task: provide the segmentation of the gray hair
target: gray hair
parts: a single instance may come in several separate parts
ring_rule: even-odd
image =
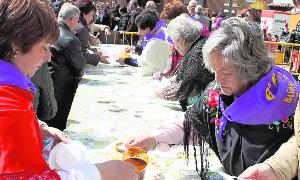
[[[216,51],[220,53],[224,58],[226,63],[233,63],[239,67],[239,72],[237,75],[238,78],[248,83],[248,84],[257,82],[261,77],[268,73],[271,68],[273,64],[273,60],[268,54],[268,50],[264,42],[263,38],[263,34],[261,29],[257,23],[253,22],[248,22],[241,18],[236,17],[232,17],[223,21],[221,27],[212,33],[204,45],[202,50],[203,54],[204,62],[207,68],[211,70],[211,66],[210,61],[212,51]]]
[[[59,12],[58,17],[62,19],[71,19],[77,17],[81,16],[80,15],[80,11],[79,8],[74,5],[73,5],[69,3],[64,3],[61,8]]]
[[[175,19],[171,20],[167,27],[167,31],[168,33],[171,37],[173,41],[177,40],[181,40],[183,39],[187,41],[189,43],[193,42],[199,35],[202,31],[203,27],[201,23],[192,19],[189,15],[185,14],[178,15]]]
[[[99,2],[96,4],[96,8],[100,8],[104,10],[105,8],[105,4],[103,2]]]
[[[197,5],[195,9],[195,13],[198,14],[203,14],[203,7],[201,5]]]

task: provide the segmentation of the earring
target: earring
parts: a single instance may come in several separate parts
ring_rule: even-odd
[[[15,50],[14,53],[14,58],[17,58],[17,55],[19,51],[17,50]]]

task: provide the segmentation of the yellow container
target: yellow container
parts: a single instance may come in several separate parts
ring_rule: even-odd
[[[143,149],[139,147],[129,147],[128,150],[123,153],[123,157],[122,158],[123,160],[128,162],[134,165],[137,169],[138,173],[142,173],[144,172],[146,167],[148,163],[148,157],[147,152]]]
[[[130,58],[130,54],[125,52],[121,52],[119,55],[119,58]]]

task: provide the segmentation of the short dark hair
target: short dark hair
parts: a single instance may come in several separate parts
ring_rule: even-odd
[[[59,30],[55,15],[50,6],[46,3],[42,1],[36,0],[12,0],[8,1],[0,1],[0,59],[10,61],[12,58],[15,52],[13,52],[12,43],[14,43],[18,46],[18,50],[22,53],[26,53],[37,43],[46,38],[51,42],[56,41],[59,35]]]
[[[122,7],[118,10],[122,13],[127,13],[127,8],[123,6],[124,7]]]
[[[144,11],[139,15],[137,16],[135,22],[137,26],[141,29],[151,28],[150,29],[150,30],[154,29],[156,25],[158,19],[157,18],[156,14],[150,11]]]
[[[250,20],[255,21],[253,22],[261,23],[261,15],[260,10],[253,8],[249,9],[246,11],[249,12],[250,16],[250,18],[249,16]]]
[[[80,15],[83,17],[84,14],[87,14],[91,12],[92,11],[96,12],[96,8],[94,4],[90,1],[86,2],[85,2],[81,4],[80,3],[79,9],[81,13]]]

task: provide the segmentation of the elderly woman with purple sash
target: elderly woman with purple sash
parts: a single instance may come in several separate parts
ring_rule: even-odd
[[[294,113],[298,102],[300,88],[298,84],[289,72],[273,65],[273,61],[268,54],[268,51],[263,40],[263,35],[261,30],[257,23],[251,22],[247,22],[243,19],[234,17],[223,21],[219,29],[213,32],[203,46],[203,54],[205,66],[215,73],[215,80],[208,85],[196,104],[187,110],[185,117],[183,122],[176,122],[165,125],[147,137],[131,140],[127,146],[138,145],[148,150],[153,149],[159,143],[175,144],[183,142],[186,155],[190,151],[189,144],[194,144],[194,151],[200,151],[201,160],[197,157],[199,164],[196,163],[196,168],[202,179],[207,179],[208,159],[208,145],[215,153],[223,165],[225,172],[233,176],[237,176],[250,166],[262,162],[273,155],[283,143],[285,143],[293,134],[294,129],[293,126]]]

